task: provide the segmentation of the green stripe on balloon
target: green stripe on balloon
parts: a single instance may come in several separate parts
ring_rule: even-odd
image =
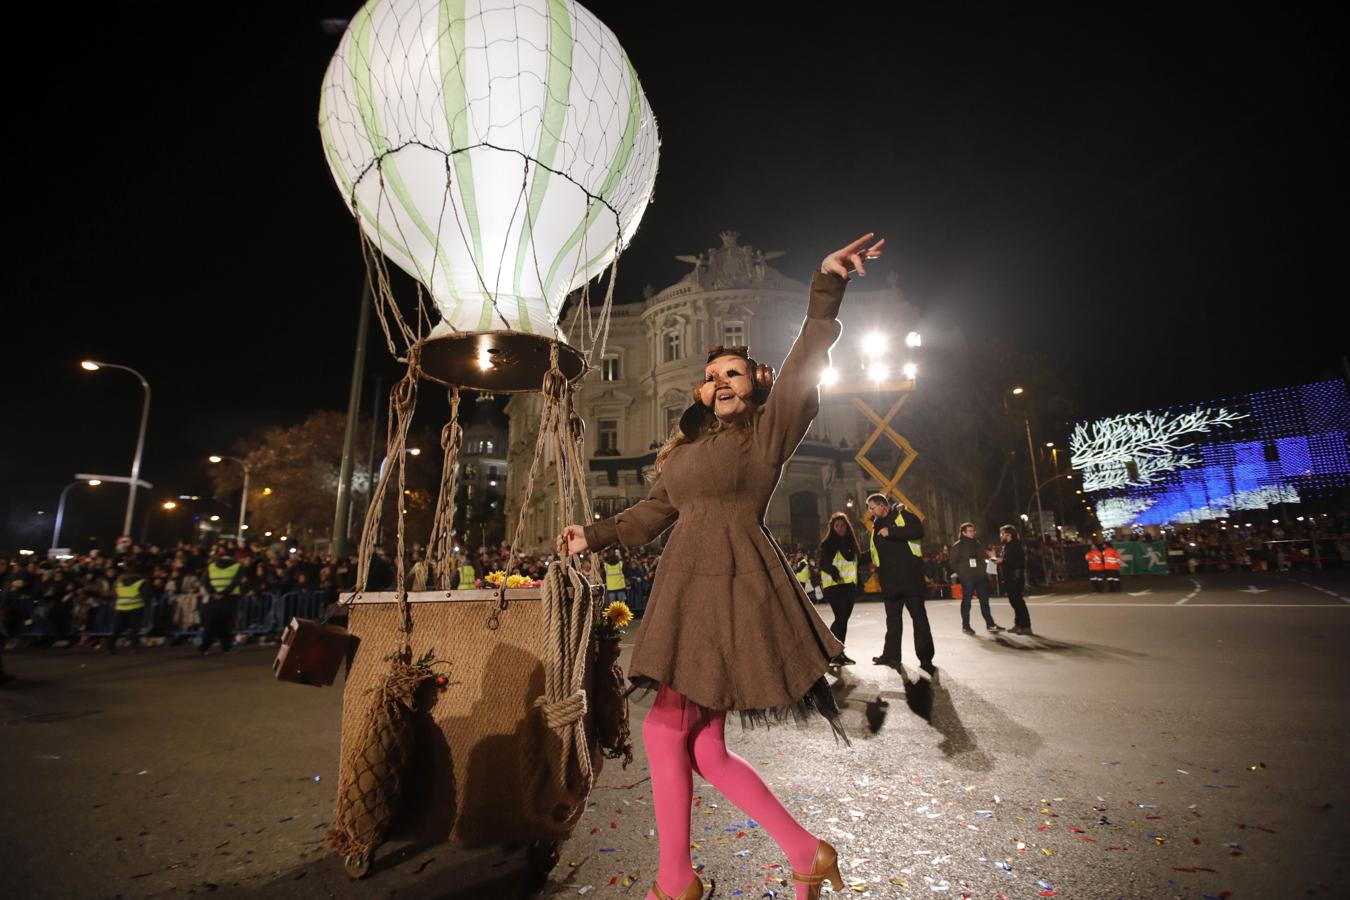
[[[632,154],[641,119],[641,91],[635,70],[625,52],[624,57],[628,72],[629,106],[625,129],[606,178],[600,190],[599,200],[608,201],[620,181]],[[601,203],[591,202],[585,219],[574,231],[559,251],[549,270],[545,283],[546,298],[550,292],[558,271],[568,255],[589,229],[602,209]]]
[[[537,219],[548,187],[570,104],[573,44],[571,14],[564,0],[549,0],[550,34],[545,51],[549,58],[542,125],[527,205],[527,215],[520,232],[514,276],[514,290],[518,300],[521,331],[530,332],[534,330],[523,294],[522,277],[529,249],[533,239],[532,226]]]
[[[460,54],[465,46],[466,10],[465,0],[442,0],[439,6],[438,33],[441,37],[437,44],[439,57],[441,94],[458,192],[468,221],[473,260],[484,260],[471,161],[467,151],[469,144],[467,87]],[[491,327],[492,297],[484,290],[478,330],[487,330]],[[460,309],[460,302],[457,297],[449,317],[456,320]]]
[[[348,197],[357,205],[363,223],[367,223],[376,230],[381,238],[381,248],[387,255],[391,249],[402,254],[421,275],[425,275],[418,260],[400,243],[396,236],[385,230],[371,210],[357,195],[345,169],[329,130],[325,95],[321,95],[319,112],[321,140],[329,158],[331,169],[341,183],[343,197]]]
[[[376,107],[374,87],[373,56],[371,49],[373,12],[379,4],[379,0],[372,0],[361,11],[353,27],[357,58],[352,74],[359,109],[367,140],[373,150],[383,177],[381,181],[389,186],[404,214],[434,249],[437,257],[445,271],[447,288],[454,294],[449,263],[435,231],[422,216],[398,169],[394,154],[389,153],[389,144],[382,131],[379,111]],[[434,291],[432,276],[415,263],[421,281]]]
[[[388,149],[380,124],[373,94],[370,49],[373,13],[381,0],[373,0],[360,9],[352,26],[352,42],[357,57],[353,61],[352,76],[357,108],[363,125],[367,141],[371,147],[375,158],[382,156]]]

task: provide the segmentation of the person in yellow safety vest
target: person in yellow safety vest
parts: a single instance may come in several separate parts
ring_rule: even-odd
[[[1120,554],[1108,541],[1102,551],[1105,580],[1105,588],[1107,592],[1119,592],[1121,588],[1120,572],[1122,561]]]
[[[1089,570],[1089,578],[1095,592],[1103,592],[1103,579],[1105,567],[1103,554],[1094,542],[1085,555]]]
[[[809,561],[804,554],[799,552],[794,555],[793,566],[794,575],[796,579],[806,593],[808,597],[812,597],[812,581]]]
[[[623,560],[618,551],[612,548],[602,557],[603,570],[605,585],[605,600],[607,604],[613,602],[622,602],[627,603],[627,582],[624,572]]]
[[[116,646],[120,636],[125,631],[132,649],[139,651],[139,634],[143,612],[149,593],[148,579],[136,572],[126,572],[115,580],[113,585],[115,601],[114,620],[112,632],[106,643],[107,652],[116,654]]]
[[[795,577],[809,601],[814,602],[821,600],[823,596],[817,583],[818,578],[810,560],[800,551],[794,555],[794,561],[792,566]]]
[[[468,554],[462,554],[457,567],[458,576],[457,589],[462,590],[469,590],[475,588],[475,582],[477,577],[475,569]]]
[[[915,651],[920,661],[920,667],[931,679],[938,671],[934,663],[935,646],[925,606],[925,590],[922,549],[924,530],[922,521],[914,512],[908,512],[899,504],[893,505],[888,495],[877,493],[867,496],[867,508],[873,523],[869,551],[880,580],[886,619],[886,631],[881,654],[873,658],[874,664],[900,669],[904,623],[903,614],[908,611],[913,624]]]
[[[201,642],[198,649],[201,654],[206,655],[212,642],[219,641],[223,653],[232,650],[234,635],[234,623],[238,601],[242,593],[243,565],[232,556],[223,544],[216,548],[215,555],[206,570],[208,601],[201,610]]]
[[[846,512],[836,512],[831,517],[818,552],[820,578],[825,600],[829,602],[834,617],[829,629],[841,643],[845,643],[848,624],[858,594],[858,565],[860,550],[855,532]],[[844,651],[830,661],[837,666],[857,664]]]

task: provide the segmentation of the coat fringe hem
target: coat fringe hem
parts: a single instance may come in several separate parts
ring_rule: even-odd
[[[842,725],[841,713],[827,679],[822,675],[812,685],[805,696],[797,702],[776,707],[725,710],[739,714],[742,729],[770,728],[776,725],[794,724],[800,727],[808,726],[816,714],[822,716],[829,725],[836,741],[851,747],[851,742]],[[648,676],[639,675],[629,677],[631,683],[625,697],[638,693],[639,700],[662,687],[660,682]],[[701,710],[710,709],[690,700],[692,705]]]

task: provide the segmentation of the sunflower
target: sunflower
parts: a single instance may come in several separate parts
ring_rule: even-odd
[[[603,615],[609,625],[616,629],[623,629],[632,622],[633,615],[627,604],[621,601],[613,601],[603,610]]]

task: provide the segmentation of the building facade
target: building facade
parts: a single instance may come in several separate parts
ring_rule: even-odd
[[[709,348],[747,344],[754,359],[779,368],[801,326],[807,304],[808,284],[790,279],[768,264],[780,255],[740,244],[736,232],[723,232],[720,247],[680,259],[693,267],[681,280],[636,302],[614,304],[603,357],[579,388],[575,404],[586,425],[584,449],[587,486],[596,518],[615,514],[647,496],[654,458],[692,400],[691,389],[701,381]],[[844,333],[831,354],[839,388],[822,386],[820,415],[785,469],[766,516],[766,525],[784,547],[815,547],[832,512],[842,510],[860,521],[866,496],[882,485],[855,457],[879,428],[867,409],[881,420],[905,391],[923,388],[898,373],[906,355],[905,332],[921,330],[916,309],[905,301],[894,283],[877,289],[864,280],[854,280],[840,312]],[[883,432],[865,454],[876,471],[889,475],[917,449],[918,455],[896,487],[940,535],[950,535],[958,504],[944,486],[923,477],[922,441],[910,436],[906,446],[898,445]],[[507,461],[519,488],[532,459],[541,409],[538,394],[516,395],[506,407],[511,423]],[[556,489],[542,470],[524,520],[522,547],[549,551],[559,522]],[[867,335],[881,335],[888,348],[878,357],[865,357],[859,343]],[[515,527],[523,497],[513,490],[507,508],[508,531]],[[878,364],[891,368],[879,382],[871,380]]]
[[[462,542],[474,548],[501,542],[505,532],[508,470],[509,423],[495,405],[489,395],[480,395],[474,405],[471,422],[464,430],[458,461],[454,522],[455,536]]]

